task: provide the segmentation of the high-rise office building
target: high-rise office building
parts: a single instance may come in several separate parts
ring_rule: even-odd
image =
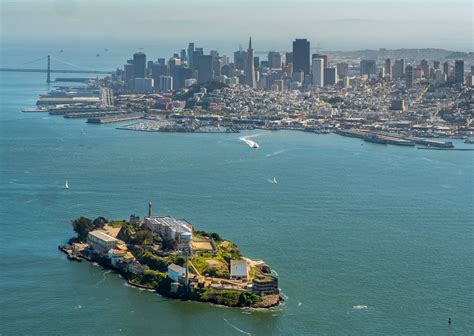
[[[430,78],[430,70],[431,68],[429,62],[427,60],[424,59],[420,62],[420,66],[423,72],[423,75],[426,79]]]
[[[339,64],[338,62],[336,66],[338,75],[340,77],[348,76],[349,72],[349,64],[345,62],[340,62]]]
[[[286,52],[285,55],[285,65],[287,65],[291,63],[292,65],[293,63],[293,52]]]
[[[198,83],[204,83],[213,79],[213,59],[211,55],[198,55],[196,59],[195,66],[195,68],[198,72]]]
[[[135,78],[134,81],[134,90],[139,93],[149,93],[153,91],[153,89],[154,83],[152,78]]]
[[[328,86],[335,85],[337,82],[338,81],[337,70],[336,68],[324,68],[323,81],[324,79],[324,86]]]
[[[249,45],[247,51],[247,61],[246,76],[247,82],[246,84],[250,86],[252,88],[256,88],[256,78],[254,60],[254,51],[252,47],[252,40],[250,36],[249,41]]]
[[[440,69],[440,61],[435,61],[434,60],[433,65],[434,70],[436,70]]]
[[[292,74],[292,81],[301,83],[301,85],[304,81],[304,78],[305,76],[303,71],[294,71]]]
[[[448,61],[445,61],[443,64],[443,72],[448,78],[450,75],[450,65]]]
[[[360,63],[360,74],[361,76],[366,75],[370,77],[371,75],[375,75],[377,71],[376,68],[376,61],[374,60],[361,60]]]
[[[312,59],[320,58],[323,59],[324,63],[324,68],[328,68],[329,67],[328,56],[328,55],[316,53],[313,53],[312,55]]]
[[[125,85],[129,88],[133,88],[133,72],[134,68],[133,64],[128,63],[124,65],[124,79]]]
[[[392,77],[392,60],[391,58],[387,58],[385,61],[385,75],[390,78]]]
[[[154,80],[154,82],[155,88],[159,88],[160,80],[160,76],[165,76],[169,75],[169,70],[168,65],[164,64],[154,63],[152,67],[152,77]]]
[[[312,60],[312,80],[313,86],[317,87],[321,87],[324,86],[324,60],[321,58],[316,58]]]
[[[306,39],[296,39],[293,43],[293,71],[303,71],[305,75],[310,73],[309,68],[310,70],[310,42]]]
[[[243,51],[240,47],[239,51],[234,52],[234,65],[236,69],[241,70],[245,70],[246,68],[247,56],[247,52]]]
[[[396,60],[392,69],[393,73],[392,72],[393,78],[403,78],[405,75],[405,60],[403,59],[399,59],[401,60]]]
[[[258,56],[254,56],[254,65],[255,69],[258,69],[260,65],[260,57]]]
[[[405,74],[406,88],[409,89],[413,87],[414,75],[414,70],[412,65],[407,65],[405,69]]]
[[[464,84],[465,80],[465,76],[464,69],[465,65],[464,64],[464,60],[457,60],[455,61],[454,72],[454,79],[456,83],[459,83]]]
[[[280,52],[275,51],[271,51],[269,52],[268,53],[268,66],[271,68],[282,68],[284,63],[284,54]]]
[[[133,65],[134,69],[133,78],[145,78],[146,76],[146,54],[142,52],[138,52],[133,55]]]
[[[159,83],[158,87],[160,91],[168,91],[173,90],[173,77],[171,76],[167,76],[163,75],[159,77]]]
[[[193,66],[194,48],[194,43],[189,43],[188,46],[188,50],[187,54],[188,60],[188,65],[192,70]]]

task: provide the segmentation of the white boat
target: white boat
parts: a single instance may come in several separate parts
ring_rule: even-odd
[[[66,180],[65,183],[65,189],[69,189],[68,180]]]
[[[277,184],[278,183],[276,179],[276,177],[273,177],[272,183],[275,184]]]

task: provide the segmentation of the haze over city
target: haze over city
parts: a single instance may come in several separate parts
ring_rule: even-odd
[[[29,42],[36,43],[70,44],[79,42],[108,44],[109,46],[134,43],[147,45],[168,44],[176,48],[189,40],[195,41],[206,48],[218,48],[223,51],[235,50],[235,44],[244,42],[249,35],[253,36],[257,50],[284,50],[294,37],[306,37],[315,44],[319,43],[323,50],[351,50],[383,47],[392,49],[401,48],[441,48],[468,52],[473,50],[473,10],[472,1],[467,0],[403,1],[377,0],[365,1],[303,1],[272,1],[268,0],[246,1],[195,1],[191,0],[165,1],[83,1],[71,0],[61,1],[1,0],[1,37],[4,42],[15,43]]]

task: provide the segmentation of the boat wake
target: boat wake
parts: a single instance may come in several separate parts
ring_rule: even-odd
[[[356,305],[352,307],[354,308],[352,309],[359,310],[366,309],[369,307],[366,305]]]
[[[262,134],[255,134],[257,135],[253,135],[241,137],[240,136],[239,140],[245,142],[249,147],[254,148],[259,148],[260,146],[254,141],[250,139],[261,135]]]
[[[266,157],[270,157],[281,154],[287,151],[288,150],[278,150],[280,151],[276,151],[271,153],[266,154]]]
[[[103,278],[95,284],[93,285],[96,287],[103,283],[106,279],[106,275],[112,272],[111,271],[111,270],[108,271],[103,273]]]
[[[225,318],[223,318],[226,323],[234,329],[244,334],[248,335],[252,335],[252,334],[245,331],[239,328],[231,323]]]

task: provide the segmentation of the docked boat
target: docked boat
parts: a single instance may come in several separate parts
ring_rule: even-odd
[[[386,144],[388,143],[387,140],[376,135],[368,135],[363,138],[363,140],[368,142],[380,144]]]
[[[474,140],[470,138],[466,138],[464,141],[465,144],[474,144]]]

